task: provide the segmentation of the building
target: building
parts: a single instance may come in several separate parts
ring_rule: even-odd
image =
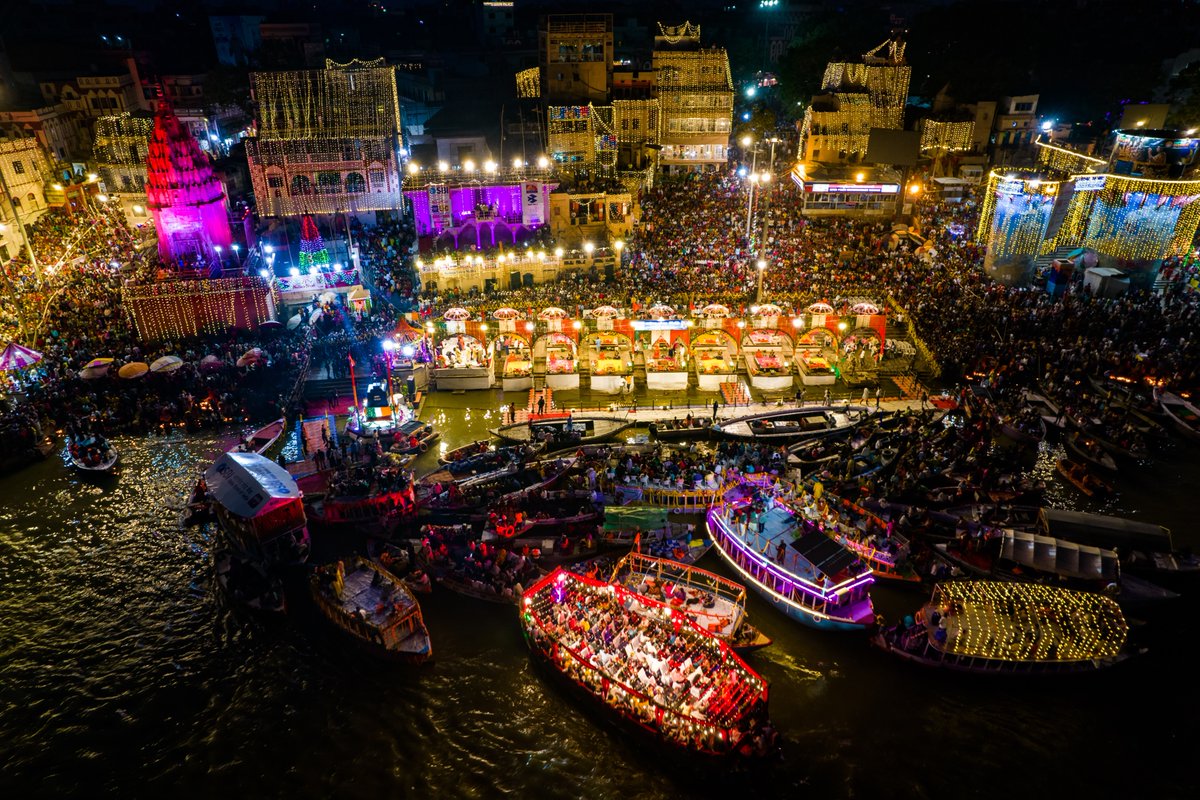
[[[866,155],[870,131],[874,128],[902,130],[911,72],[904,59],[905,44],[897,34],[866,54],[861,62],[830,62],[823,76],[822,93],[814,97],[801,123],[801,160],[808,163],[861,163]]]
[[[50,162],[40,142],[34,137],[11,138],[0,138],[0,192],[4,193],[0,200],[0,263],[6,262],[17,254],[24,245],[20,226],[33,224],[47,209],[45,190],[50,173]]]
[[[56,160],[82,160],[90,153],[91,137],[86,119],[78,112],[71,110],[63,103],[53,103],[43,105],[39,103],[22,110],[0,111],[0,135],[12,138],[34,137],[44,150]]]
[[[679,26],[659,25],[660,31],[655,40],[652,63],[657,75],[656,93],[661,110],[659,163],[664,172],[714,171],[725,166],[732,125],[733,89],[727,52],[722,48],[706,48],[701,45],[700,26],[686,22]]]
[[[224,254],[232,254],[233,243],[224,191],[219,179],[214,175],[208,155],[200,149],[195,139],[174,113],[169,103],[160,103],[148,147],[146,184],[147,205],[154,220],[160,259],[176,269],[209,273],[219,272]]]
[[[155,116],[147,111],[99,117],[95,124],[96,135],[93,146],[93,162],[107,192],[118,196],[127,215],[135,220],[146,215],[146,181],[150,139],[155,127]]]
[[[998,148],[1014,149],[1031,146],[1038,131],[1037,109],[1039,94],[1003,97],[997,109],[992,128],[993,133],[991,144]]]
[[[244,137],[248,121],[241,109],[234,106],[214,108],[204,94],[205,74],[175,74],[162,76],[161,83],[163,94],[171,103],[177,116],[189,129],[203,150],[218,156],[226,155],[231,146]]]
[[[370,213],[403,207],[401,149],[402,121],[394,70],[381,59],[368,62],[356,61],[343,65],[327,60],[325,69],[253,73],[252,90],[259,109],[257,135],[246,140],[250,175],[260,216],[291,216],[309,213]]]
[[[513,31],[513,12],[514,2],[510,0],[484,0],[475,5],[474,18],[475,31],[482,44],[495,46],[506,44],[512,39]]]
[[[612,82],[613,64],[613,19],[611,14],[568,14],[544,16],[539,26],[539,63],[541,75],[541,96],[549,104],[565,104],[577,106],[607,103]]]
[[[888,217],[896,214],[902,176],[894,170],[886,167],[860,165],[816,164],[809,166],[799,164],[792,170],[791,177],[802,193],[802,213],[806,216]]]
[[[130,58],[128,70],[118,73],[45,80],[38,84],[46,104],[60,103],[70,110],[79,112],[90,120],[109,115],[149,109],[134,65]]]
[[[260,49],[260,58],[263,62],[282,66],[296,64],[315,67],[323,63],[325,59],[325,45],[321,26],[315,23],[287,22],[270,23],[264,22],[259,25]]]

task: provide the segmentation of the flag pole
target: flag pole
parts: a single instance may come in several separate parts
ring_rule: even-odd
[[[348,359],[350,370],[352,386],[352,394],[354,414],[357,415],[359,410],[359,404],[357,394],[355,368],[355,362],[353,358],[352,353],[348,353]]]

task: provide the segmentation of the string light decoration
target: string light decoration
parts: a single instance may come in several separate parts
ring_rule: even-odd
[[[600,581],[559,569],[542,579],[522,595],[521,621],[529,648],[617,713],[646,726],[675,744],[700,751],[727,752],[739,745],[735,731],[754,715],[767,709],[767,683],[720,639],[699,629],[683,611],[636,593],[619,584]],[[661,665],[668,662],[672,665],[686,665],[685,678],[696,692],[676,701],[667,700],[661,687]]]
[[[1040,168],[1054,173],[1060,176],[1094,173],[1104,168],[1106,161],[1064,147],[1043,142],[1039,136],[1035,141],[1037,149],[1037,163]]]
[[[734,91],[726,49],[700,47],[699,27],[686,23],[676,28],[660,25],[660,30],[671,35],[660,37],[652,54],[652,64],[657,73],[657,94],[660,105],[659,140],[664,146],[661,156],[696,161],[725,161],[725,151],[732,128],[733,101]],[[664,42],[676,45],[683,41],[685,49],[668,49],[658,46]],[[676,153],[684,153],[694,148],[705,154],[690,158]]]
[[[920,139],[920,149],[924,152],[935,150],[948,152],[969,150],[972,146],[974,131],[974,121],[945,121],[929,119],[922,120]]]
[[[903,40],[893,37],[865,54],[862,62],[829,62],[823,75],[822,94],[807,108],[802,126],[802,151],[809,159],[815,151],[837,153],[839,157],[819,159],[826,161],[841,160],[853,155],[865,156],[870,128],[903,129],[903,118],[911,77],[911,69],[904,61],[905,46]],[[811,136],[825,138],[810,143],[806,140]]]
[[[548,122],[548,145],[551,156],[556,162],[566,165],[590,165],[596,162],[596,129],[593,123],[595,107],[589,104],[585,106],[549,106],[547,110]]]
[[[671,44],[677,44],[687,41],[699,42],[701,37],[701,26],[685,21],[682,25],[668,26],[661,22],[658,23],[659,33],[656,38],[661,39]]]
[[[835,93],[814,100],[805,111],[802,127],[803,144],[805,157],[815,160],[835,160],[830,158],[818,159],[815,154],[819,152],[837,153],[839,158],[865,155],[874,114],[867,94]]]
[[[947,638],[943,644],[936,645],[947,652],[966,657],[1026,662],[1070,662],[1115,657],[1127,641],[1128,627],[1120,607],[1108,596],[1040,584],[991,581],[955,581],[937,585],[926,614],[936,610],[947,620]]]
[[[402,207],[403,201],[398,143],[402,133],[401,114],[393,69],[382,59],[340,64],[327,59],[325,69],[252,73],[252,82],[259,107],[258,135],[247,140],[247,154],[252,182],[260,214],[274,216],[364,210],[386,210]]]
[[[1040,252],[1061,182],[1049,180],[1041,173],[1010,170],[993,170],[989,175],[975,239],[988,247],[984,264],[989,265],[1035,255]]]
[[[261,322],[272,319],[275,303],[271,288],[266,281],[257,277],[220,278],[201,281],[169,280],[145,284],[132,284],[122,288],[123,303],[129,311],[140,340],[154,341],[205,334],[223,334],[230,328],[254,329]]]
[[[536,67],[516,72],[516,81],[518,97],[524,99],[535,99],[540,98],[541,94],[540,89],[541,77],[540,68]]]
[[[328,270],[330,266],[330,256],[314,219],[311,215],[306,215],[302,218],[299,263],[299,270],[306,275],[311,269]]]
[[[1105,174],[1103,187],[1096,191],[1081,193],[1097,195],[1094,200],[1081,199],[1090,205],[1086,230],[1082,237],[1082,244],[1104,254],[1123,260],[1137,262],[1156,261],[1169,256],[1182,255],[1188,252],[1200,222],[1200,180],[1162,180]]]
[[[133,114],[126,112],[121,114],[98,117],[95,124],[95,134],[93,144],[93,155],[97,169],[109,191],[133,192],[142,193],[145,187],[149,142],[154,126],[153,115],[146,113]]]

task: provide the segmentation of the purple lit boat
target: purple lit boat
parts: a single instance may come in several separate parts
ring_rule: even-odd
[[[707,513],[709,533],[723,558],[741,575],[748,585],[783,613],[795,620],[819,629],[862,630],[874,624],[875,616],[868,590],[874,579],[870,567],[842,545],[816,530],[806,530],[801,516],[775,495],[774,479],[743,478],[739,485],[732,488]]]

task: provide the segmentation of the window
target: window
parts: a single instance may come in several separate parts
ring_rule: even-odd
[[[269,175],[267,178],[267,185],[271,188],[282,188],[284,181],[282,175]]]
[[[1032,110],[1033,104],[1030,102],[1022,102],[1015,104],[1015,110],[1019,112],[1027,112]]]
[[[13,169],[16,174],[24,174],[25,170],[22,161],[16,159],[13,163]]]
[[[11,197],[11,203],[14,208],[21,208],[21,201],[19,197]]]
[[[632,121],[632,130],[636,131],[640,129],[640,120],[635,117]]]

